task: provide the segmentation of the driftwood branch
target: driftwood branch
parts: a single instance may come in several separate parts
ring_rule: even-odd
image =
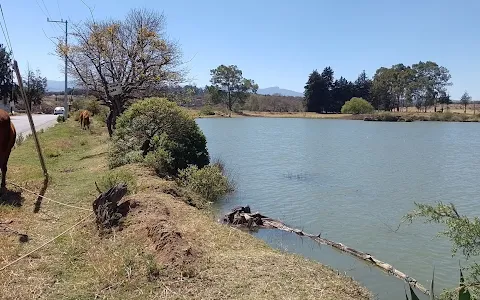
[[[396,269],[391,265],[377,259],[371,255],[349,247],[341,243],[339,243],[323,238],[319,235],[315,235],[307,233],[299,229],[292,228],[277,220],[269,218],[258,213],[252,213],[249,206],[244,207],[237,207],[225,215],[223,222],[232,226],[245,227],[251,229],[259,228],[272,229],[276,229],[289,232],[292,232],[300,236],[304,236],[310,238],[318,243],[328,245],[341,251],[356,257],[366,262],[374,265],[392,275],[407,282],[411,286],[419,290],[426,295],[430,295],[430,291],[420,284],[415,279]]]

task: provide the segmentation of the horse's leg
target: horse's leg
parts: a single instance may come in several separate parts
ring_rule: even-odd
[[[0,191],[0,195],[3,195],[6,191],[6,179],[7,167],[7,163],[4,163],[1,167],[2,177]]]

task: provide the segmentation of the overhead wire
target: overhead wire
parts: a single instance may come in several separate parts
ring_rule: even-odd
[[[46,11],[49,16],[50,16],[49,10],[48,9],[46,5],[45,4],[44,0],[41,0]]]
[[[2,17],[3,23],[5,27],[5,29],[4,29],[2,24],[0,21],[0,25],[7,45],[10,49],[10,51],[12,54],[13,57],[13,49],[10,38],[7,25],[6,22],[3,11],[3,8],[1,4],[0,5],[0,10]]]
[[[39,0],[35,0],[37,4],[37,5],[40,9],[43,14],[47,19],[48,20],[52,19],[49,12],[48,8],[46,6],[44,1],[42,0],[42,1],[44,8],[42,7],[38,1]],[[57,31],[56,26],[62,32],[64,31],[58,23],[53,22],[49,22],[49,24],[51,28],[55,33]],[[52,24],[53,23],[55,23],[56,27]]]
[[[63,18],[60,7],[59,2],[58,0],[57,1],[57,5],[59,13],[61,18],[63,19]]]

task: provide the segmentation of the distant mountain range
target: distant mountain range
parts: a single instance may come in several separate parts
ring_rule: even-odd
[[[283,96],[303,97],[302,93],[286,89],[283,89],[279,87],[270,87],[268,88],[259,89],[256,93],[263,95],[268,95],[279,94]],[[64,81],[51,80],[47,80],[47,91],[52,92],[60,92],[64,91]],[[76,84],[72,81],[68,82],[68,88],[74,88]]]
[[[47,81],[47,91],[52,92],[59,92],[64,91],[64,81],[48,80]],[[68,88],[74,88],[75,86],[75,82],[71,81],[72,82],[68,82]]]
[[[259,89],[257,92],[258,94],[267,95],[279,94],[283,96],[303,97],[303,93],[298,92],[286,89],[284,89],[277,87],[268,87],[270,88]]]

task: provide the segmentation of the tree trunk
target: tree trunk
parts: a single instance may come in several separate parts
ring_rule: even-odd
[[[464,107],[464,112],[466,115],[467,104],[465,104]]]
[[[113,108],[110,108],[110,111],[106,121],[106,123],[108,131],[110,137],[112,137],[113,133],[113,125],[114,113]]]
[[[228,96],[228,103],[229,117],[231,117],[232,108],[231,95],[229,91]]]
[[[106,121],[108,132],[111,138],[116,127],[116,118],[123,112],[122,109],[121,100],[116,99],[112,99],[109,105],[110,111]]]

